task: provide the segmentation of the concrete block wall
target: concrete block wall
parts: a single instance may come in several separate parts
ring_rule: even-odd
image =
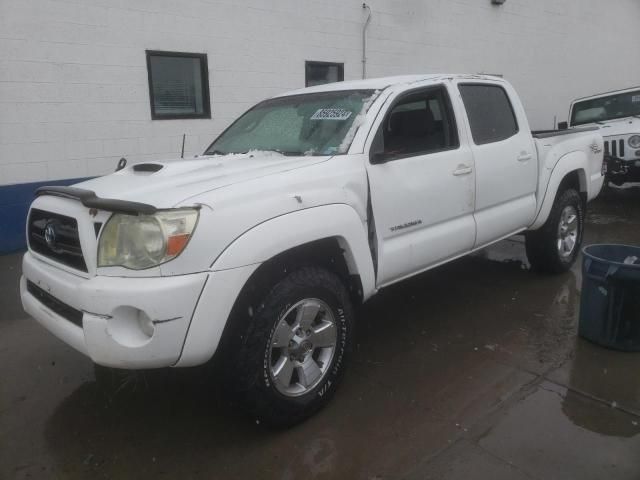
[[[176,157],[180,151],[182,135],[186,134],[186,155],[199,154],[228,123],[255,102],[285,90],[304,87],[304,60],[344,62],[346,79],[361,78],[361,32],[366,13],[360,0],[181,0],[1,0],[0,5],[0,190],[22,184],[27,191],[41,182],[65,181],[110,173],[123,155],[133,162]],[[493,6],[489,0],[368,0],[373,15],[368,34],[368,77],[408,73],[477,72],[501,74],[512,81],[523,97],[533,128],[553,128],[554,116],[564,121],[571,98],[639,84],[640,65],[637,61],[637,26],[640,20],[640,3],[636,0],[507,0],[503,6]],[[162,50],[208,54],[212,118],[192,120],[151,120],[145,50]],[[0,214],[0,252],[7,233],[7,217]]]

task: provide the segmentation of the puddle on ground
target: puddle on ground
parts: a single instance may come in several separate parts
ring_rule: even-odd
[[[636,223],[636,220],[625,217],[612,215],[598,214],[594,213],[589,215],[587,219],[588,223],[596,225],[608,225],[617,223],[630,224]]]

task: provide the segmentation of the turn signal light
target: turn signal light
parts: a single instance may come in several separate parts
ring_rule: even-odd
[[[167,249],[166,251],[168,256],[175,256],[179,254],[184,249],[190,238],[190,234],[181,234],[168,237],[167,245]]]

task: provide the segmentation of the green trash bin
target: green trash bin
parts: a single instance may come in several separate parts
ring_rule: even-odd
[[[583,249],[581,306],[578,332],[580,336],[601,346],[624,351],[640,351],[640,247],[621,245],[591,245]]]

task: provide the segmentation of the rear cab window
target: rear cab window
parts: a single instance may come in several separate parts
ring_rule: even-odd
[[[505,90],[501,86],[488,84],[460,84],[459,88],[469,121],[472,135],[475,144],[480,145],[502,141],[514,136],[519,132],[519,128],[512,104]]]

